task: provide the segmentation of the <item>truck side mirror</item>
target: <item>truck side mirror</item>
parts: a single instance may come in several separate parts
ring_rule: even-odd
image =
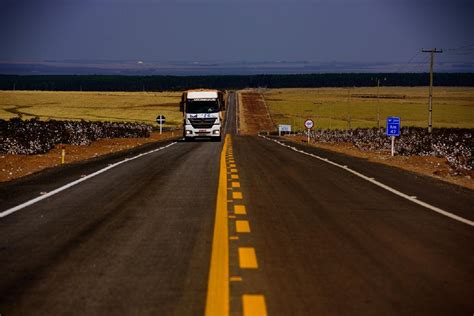
[[[180,112],[184,112],[184,103],[182,100],[180,103]]]

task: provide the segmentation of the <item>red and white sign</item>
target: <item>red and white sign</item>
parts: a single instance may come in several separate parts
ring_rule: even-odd
[[[314,125],[314,124],[313,120],[309,119],[307,119],[304,123],[305,127],[308,129],[312,129]]]

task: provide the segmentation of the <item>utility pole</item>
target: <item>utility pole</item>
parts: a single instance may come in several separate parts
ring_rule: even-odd
[[[332,105],[333,104],[329,103],[329,130],[333,129],[332,128]]]
[[[380,78],[376,78],[377,86],[377,93],[376,97],[377,101],[377,129],[380,129],[380,106],[379,93],[380,83],[381,79]],[[387,80],[385,79],[387,78],[383,78],[383,81]]]
[[[437,53],[443,53],[443,50],[438,50],[435,48],[430,50],[426,50],[422,49],[423,54],[424,53],[430,53],[430,76],[429,97],[428,118],[428,132],[431,133],[432,131],[432,99],[433,79],[433,72],[434,54]]]
[[[380,129],[380,105],[379,96],[380,80],[379,78],[375,79],[377,80],[377,129]]]
[[[351,127],[351,118],[352,120],[351,113],[351,91],[349,87],[348,90],[348,128],[350,131]]]

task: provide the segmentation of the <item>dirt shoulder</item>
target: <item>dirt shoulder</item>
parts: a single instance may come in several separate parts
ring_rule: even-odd
[[[64,148],[66,153],[65,158],[65,164],[67,164],[92,158],[116,152],[130,149],[144,144],[172,138],[179,136],[177,132],[166,132],[160,135],[158,132],[152,134],[149,138],[126,138],[102,139],[94,142],[88,146],[62,145],[58,145],[52,150],[45,154],[33,155],[14,155],[6,154],[0,155],[0,182],[6,182],[18,178],[49,168],[57,166],[61,164],[61,156],[62,148]]]
[[[275,128],[267,108],[262,94],[255,90],[244,90],[239,92],[239,114],[240,120],[239,133],[245,135],[255,135],[262,131],[273,131]]]
[[[384,164],[420,174],[425,175],[474,190],[474,172],[471,171],[469,175],[459,176],[452,176],[449,172],[449,166],[444,158],[428,156],[396,156],[392,157],[389,152],[381,152],[361,151],[349,143],[337,143],[333,144],[325,143],[310,143],[311,146],[336,152],[359,158],[364,158],[372,162]],[[306,137],[302,136],[285,136],[284,139],[298,143],[306,142]]]

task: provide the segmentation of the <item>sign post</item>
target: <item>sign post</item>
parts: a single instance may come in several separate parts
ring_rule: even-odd
[[[391,137],[391,156],[394,156],[395,150],[395,137],[401,136],[400,135],[400,117],[387,117],[386,130],[386,135],[390,137]]]
[[[286,132],[291,133],[291,125],[284,125],[280,124],[278,127],[279,135],[280,137],[282,132]]]
[[[304,123],[304,124],[307,129],[307,141],[309,145],[310,142],[310,131],[313,127],[314,126],[314,122],[310,119],[307,119]]]
[[[165,116],[161,115],[160,115],[158,116],[157,116],[156,120],[159,125],[159,133],[162,134],[162,126],[166,121],[166,120]]]

